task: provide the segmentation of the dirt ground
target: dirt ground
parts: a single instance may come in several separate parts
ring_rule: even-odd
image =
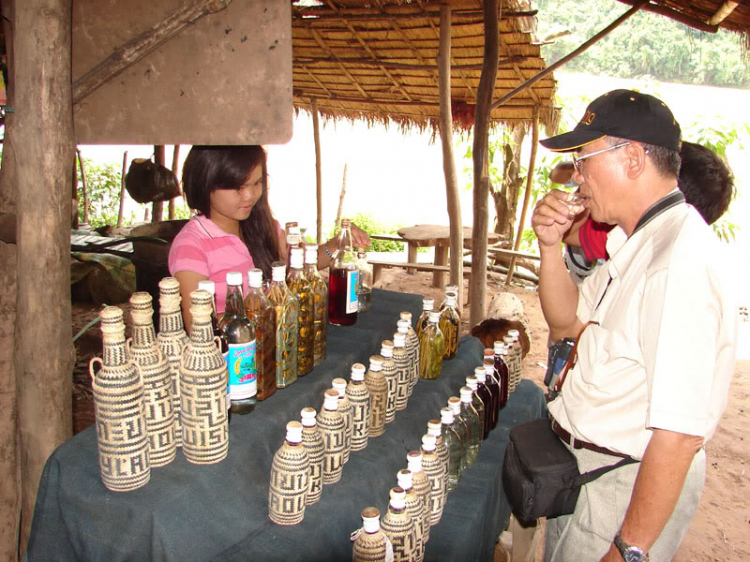
[[[715,436],[706,446],[708,460],[705,487],[698,512],[674,562],[722,562],[750,560],[750,449],[745,442],[745,431],[750,425],[750,360],[737,362],[728,405]],[[532,343],[530,352],[523,361],[524,376],[542,386],[547,358],[547,330],[541,311],[535,286],[514,285],[509,289],[520,298],[530,325]],[[78,359],[74,376],[74,427],[77,432],[93,423],[88,370],[88,359],[101,353],[100,329],[96,326],[87,331],[76,343]],[[432,277],[430,273],[418,273],[411,275],[400,269],[386,269],[379,284],[381,288],[430,296],[441,302],[442,290],[431,287]],[[97,316],[99,307],[89,303],[73,303],[73,334]],[[488,285],[490,297],[498,293],[504,278],[491,273]],[[464,311],[464,318],[468,318],[468,306]],[[118,305],[125,309],[128,318],[127,305]]]

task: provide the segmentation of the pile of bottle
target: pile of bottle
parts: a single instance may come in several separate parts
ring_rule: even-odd
[[[461,314],[457,302],[458,286],[448,285],[445,290],[445,298],[438,312],[433,310],[434,304],[434,299],[423,298],[423,312],[417,321],[416,330],[419,341],[421,362],[420,367],[420,377],[429,380],[437,379],[441,374],[443,359],[452,359],[457,353],[461,337]]]

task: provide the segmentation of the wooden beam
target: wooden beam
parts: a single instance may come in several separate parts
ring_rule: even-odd
[[[736,8],[739,4],[739,2],[728,0],[726,0],[718,10],[711,17],[707,23],[712,26],[717,26],[727,18]]]
[[[180,145],[178,144],[173,147],[172,171],[177,177],[178,171],[180,149]],[[175,216],[176,206],[176,197],[169,200],[168,215],[168,220],[174,220]]]
[[[718,29],[718,25],[712,25],[701,20],[679,11],[660,4],[645,3],[644,10],[664,16],[683,24],[708,33],[717,33]],[[628,5],[637,6],[637,0],[619,0]]]
[[[163,218],[163,201],[154,201],[152,204],[152,215],[151,222],[153,223],[162,222]],[[154,160],[157,165],[165,166],[166,157],[165,154],[165,145],[154,145]]]
[[[191,0],[182,4],[178,10],[145,32],[130,40],[103,61],[76,80],[73,84],[73,103],[77,104],[104,84],[140,60],[177,35],[183,30],[205,15],[224,10],[232,0]]]
[[[390,99],[359,98],[338,96],[333,94],[329,97],[316,95],[305,91],[295,91],[293,95],[297,98],[315,99],[319,102],[338,102],[364,104],[375,104],[385,106],[413,106],[436,107],[440,106],[439,102],[415,101],[410,102]],[[530,110],[533,112],[534,105],[530,103],[528,104],[523,104],[505,105],[504,108],[518,110]],[[541,107],[550,108],[555,107],[550,104],[542,104]]]
[[[387,69],[400,70],[409,70],[429,72],[433,72],[438,69],[437,64],[415,64],[391,62],[362,58],[336,58],[327,57],[323,58],[294,59],[293,64],[298,66],[315,65],[323,63],[334,64],[338,63],[363,65],[368,66],[379,66]],[[498,60],[498,67],[506,66],[519,63],[532,58],[525,55],[515,55],[508,58]],[[483,64],[470,64],[468,65],[456,65],[451,68],[451,71],[469,70],[481,70]]]
[[[633,7],[627,11],[608,26],[570,53],[555,63],[541,71],[510,92],[506,94],[493,103],[491,107],[495,109],[531,86],[561,66],[565,64],[582,53],[594,44],[607,35],[628,19],[647,4],[649,0],[636,0]]]
[[[527,175],[526,190],[525,190],[521,216],[519,222],[514,244],[514,252],[518,252],[523,232],[529,203],[533,184],[533,179],[539,138],[539,109],[537,106],[534,111],[532,129],[531,152]],[[506,287],[510,285],[512,279],[516,261],[516,257],[514,254],[511,258],[505,283]]]
[[[124,151],[122,168],[121,177],[121,187],[120,192],[119,203],[118,218],[116,226],[117,228],[121,228],[122,226],[124,210],[124,203],[126,188],[126,181],[127,165],[128,151]]]
[[[382,13],[375,12],[354,14],[346,12],[340,13],[330,9],[312,8],[299,11],[292,16],[293,25],[313,25],[317,22],[347,21],[352,22],[395,21],[402,21],[420,19],[439,19],[441,15],[440,11],[430,11],[406,13],[390,13],[386,12]],[[472,18],[481,18],[483,13],[481,10],[456,10],[452,16],[457,19]],[[526,17],[533,17],[538,14],[538,10],[505,12],[501,19],[506,19]]]
[[[484,63],[478,88],[475,115],[473,153],[474,186],[473,199],[474,216],[472,239],[472,272],[470,284],[470,328],[476,325],[484,319],[486,304],[486,279],[489,179],[487,175],[488,137],[492,109],[491,105],[497,76],[497,61],[499,57],[499,47],[498,0],[484,0]]]
[[[463,231],[460,198],[458,189],[453,148],[452,125],[451,92],[451,11],[450,4],[444,2],[440,7],[440,42],[438,62],[439,71],[438,82],[440,101],[439,127],[442,148],[443,164],[447,198],[447,208],[449,217],[450,239],[450,283],[459,287],[458,296],[458,311],[463,312]]]
[[[315,156],[316,172],[316,195],[317,221],[316,244],[323,244],[322,237],[322,171],[321,152],[319,122],[319,117],[316,100],[314,99],[311,101],[312,109]]]

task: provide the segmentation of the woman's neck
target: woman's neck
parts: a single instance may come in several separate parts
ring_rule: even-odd
[[[220,228],[227,233],[240,237],[240,226],[239,221],[226,217],[218,213],[213,213],[210,219]]]

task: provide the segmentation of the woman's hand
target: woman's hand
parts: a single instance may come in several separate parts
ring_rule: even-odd
[[[371,245],[371,241],[369,235],[365,231],[358,227],[354,223],[350,223],[350,230],[352,237],[352,244],[353,248],[361,248],[366,249]]]

